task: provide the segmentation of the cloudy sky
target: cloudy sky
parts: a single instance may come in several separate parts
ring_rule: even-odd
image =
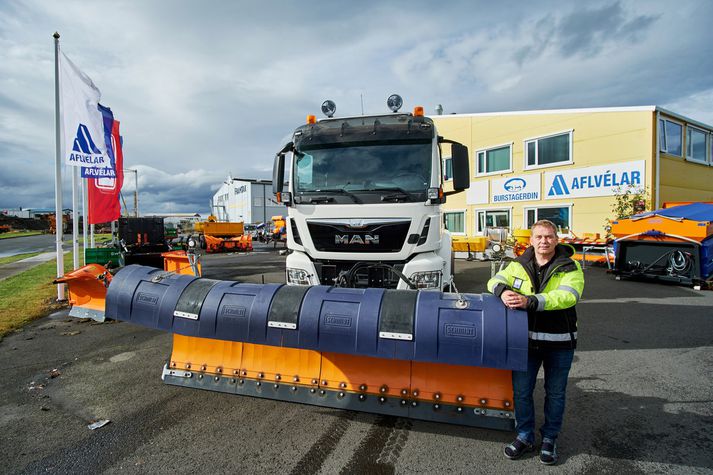
[[[385,100],[392,93],[403,95],[406,110],[422,104],[430,114],[441,103],[446,114],[535,109],[657,105],[713,125],[713,0],[570,1],[325,1],[86,1],[0,0],[0,207],[54,207],[54,99],[53,32],[59,31],[62,50],[102,91],[102,103],[112,108],[123,129],[125,166],[138,169],[141,212],[207,212],[209,199],[229,173],[234,177],[269,178],[274,154],[307,114],[317,114],[323,99],[335,100],[338,115],[360,115],[362,97],[365,113],[386,113]],[[130,204],[134,179],[127,180],[123,193]],[[69,177],[65,172],[65,197],[69,192]]]

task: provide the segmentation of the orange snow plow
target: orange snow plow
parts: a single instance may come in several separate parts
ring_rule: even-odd
[[[112,278],[112,274],[103,266],[98,264],[89,264],[54,280],[54,284],[64,283],[68,285],[70,310],[69,315],[78,318],[91,318],[97,321],[105,321],[104,313],[106,296],[106,290]]]
[[[611,232],[616,238],[615,242],[616,262],[614,273],[619,277],[625,277],[676,282],[700,288],[713,286],[713,204],[702,202],[675,205],[613,221]]]
[[[86,266],[55,281],[69,284],[73,316],[120,320],[173,333],[173,349],[161,375],[166,384],[308,404],[510,431],[514,428],[511,371],[525,367],[527,356],[527,313],[506,309],[494,295],[450,294],[432,291],[339,288],[323,286],[290,286],[279,284],[248,284],[199,278],[200,269],[185,251],[165,253],[164,270],[134,265],[119,270],[113,278],[101,265]]]

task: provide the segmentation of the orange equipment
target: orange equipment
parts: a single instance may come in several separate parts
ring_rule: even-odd
[[[616,238],[615,242],[616,262],[614,272],[621,277],[631,277],[678,282],[698,287],[709,286],[713,281],[713,204],[700,202],[668,207],[622,219],[613,222],[611,232]]]
[[[252,235],[246,235],[230,238],[221,238],[212,236],[207,234],[203,236],[204,239],[206,252],[210,253],[225,252],[231,252],[252,251]]]
[[[208,253],[252,251],[252,235],[246,235],[244,232],[244,222],[215,222],[215,218],[212,214],[206,222],[196,223],[194,229],[202,234],[200,239],[201,245]]]
[[[273,236],[273,240],[278,241],[282,241],[286,240],[286,219],[282,216],[272,216],[271,218],[273,225],[273,230],[272,232]]]
[[[559,242],[571,245],[575,249],[575,253],[571,258],[581,261],[583,266],[587,262],[591,263],[605,265],[610,269],[614,261],[614,251],[612,247],[612,240],[608,239],[602,238],[599,233],[584,233],[581,237],[574,235],[570,238],[561,238]]]
[[[69,294],[69,302],[72,307],[69,312],[69,316],[80,318],[91,318],[97,321],[104,321],[104,314],[106,295],[106,289],[111,281],[112,276],[104,266],[97,264],[89,264],[71,272],[53,281],[54,284],[64,283],[68,284]]]

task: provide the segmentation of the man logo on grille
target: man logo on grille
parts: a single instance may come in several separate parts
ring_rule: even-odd
[[[371,235],[367,234],[363,236],[355,234],[356,235],[340,235],[336,234],[335,237],[335,244],[339,244],[348,245],[352,244],[369,245],[373,244],[378,245],[379,243],[379,235]]]

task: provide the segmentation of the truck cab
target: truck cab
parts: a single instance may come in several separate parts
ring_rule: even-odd
[[[295,129],[291,141],[276,156],[273,171],[273,191],[287,207],[287,246],[290,251],[286,261],[286,282],[291,285],[331,285],[360,288],[371,287],[394,289],[445,289],[451,284],[452,268],[451,236],[442,224],[441,205],[444,201],[441,147],[449,147],[453,165],[455,194],[469,186],[468,153],[466,146],[439,137],[432,120],[424,116],[422,107],[413,112],[317,120],[314,116],[308,116],[308,123]]]

